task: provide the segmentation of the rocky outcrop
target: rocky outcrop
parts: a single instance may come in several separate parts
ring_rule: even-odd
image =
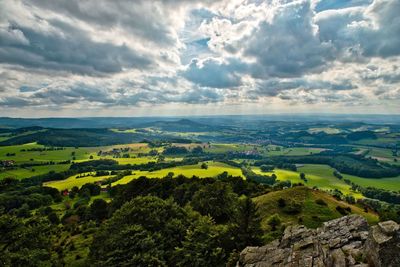
[[[393,221],[383,222],[375,226],[369,227],[366,220],[362,217],[357,215],[351,215],[324,223],[323,227],[316,229],[309,229],[303,226],[291,226],[287,227],[281,240],[276,240],[262,247],[248,247],[243,250],[240,255],[239,266],[254,267],[268,267],[272,266],[293,267],[323,267],[372,266],[379,267],[400,266],[400,232],[399,225]]]

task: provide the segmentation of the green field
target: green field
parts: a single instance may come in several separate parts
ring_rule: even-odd
[[[22,163],[36,161],[42,162],[45,161],[52,161],[57,162],[61,161],[72,160],[74,156],[77,160],[82,159],[88,159],[90,155],[88,149],[78,148],[74,148],[68,147],[62,150],[44,151],[20,151],[23,150],[27,150],[37,148],[45,148],[45,146],[34,143],[29,143],[29,144],[10,146],[6,146],[0,147],[0,160],[13,160],[17,163]],[[7,156],[7,152],[11,154],[15,153],[15,156]],[[74,153],[74,155],[71,154]]]
[[[223,163],[217,162],[206,162],[208,166],[208,169],[201,169],[201,163],[194,165],[178,166],[180,167],[168,168],[152,172],[146,171],[133,171],[133,175],[126,176],[120,180],[113,183],[112,186],[119,184],[125,184],[136,178],[143,176],[150,178],[162,178],[166,176],[171,172],[174,173],[174,176],[183,175],[187,177],[197,176],[201,178],[208,177],[214,177],[226,171],[230,175],[243,177],[241,169],[233,167]],[[86,183],[93,183],[107,179],[112,176],[108,176],[96,177],[90,176],[79,178],[76,177],[80,175],[74,175],[64,180],[56,181],[51,181],[44,184],[47,186],[53,187],[59,190],[69,189],[75,186],[80,187]]]
[[[119,184],[125,184],[129,182],[133,179],[135,179],[141,176],[145,176],[149,178],[161,178],[166,176],[170,172],[174,173],[174,176],[183,175],[187,177],[197,176],[201,178],[208,177],[214,177],[226,171],[229,174],[233,176],[239,176],[243,177],[241,169],[222,163],[218,162],[206,162],[208,166],[208,169],[201,169],[201,163],[194,165],[189,165],[163,169],[162,170],[150,172],[146,171],[134,171],[132,175],[127,176],[116,182],[111,185],[113,186]]]
[[[400,165],[400,155],[396,156],[394,156],[392,150],[390,149],[381,148],[369,147],[358,147],[363,150],[367,150],[369,152],[365,155],[368,157],[371,157],[376,159],[380,161],[386,162],[397,165]],[[397,159],[397,162],[395,162],[395,159]]]
[[[51,165],[37,166],[26,168],[18,168],[13,170],[1,171],[0,169],[0,179],[11,177],[18,179],[22,179],[31,177],[33,176],[45,174],[51,171],[60,172],[64,171],[68,169],[70,165],[68,164],[61,164],[59,165]]]
[[[344,175],[344,179],[348,179],[354,183],[363,187],[368,187],[368,186],[394,191],[400,191],[400,176],[389,178],[373,179],[358,177],[356,176]]]
[[[291,156],[299,156],[304,155],[317,154],[325,150],[326,149],[321,148],[307,147],[295,147],[287,148],[278,146],[274,146],[270,145],[271,146],[268,146],[266,151],[263,154],[267,156],[284,156],[282,155]]]
[[[261,174],[270,174],[275,173],[279,181],[289,180],[293,183],[305,183],[307,186],[312,187],[316,186],[320,189],[328,191],[336,189],[340,190],[344,195],[348,194],[352,195],[356,198],[362,198],[362,195],[359,193],[351,190],[351,186],[347,185],[344,181],[337,178],[332,174],[334,170],[330,167],[326,165],[307,164],[297,168],[297,172],[287,170],[277,169],[272,172],[263,173],[259,168],[253,168],[254,172]],[[307,183],[300,179],[300,173],[304,172],[306,176]]]
[[[85,184],[88,183],[95,183],[106,179],[112,176],[108,175],[110,176],[105,176],[95,177],[91,175],[89,176],[78,178],[79,175],[75,175],[63,180],[53,181],[52,181],[44,183],[44,186],[47,186],[55,188],[59,190],[59,191],[67,189],[71,189],[72,187],[76,186],[79,188]]]
[[[210,146],[205,148],[205,152],[216,153],[236,152],[242,152],[250,150],[252,150],[256,147],[253,145],[233,144],[211,144]]]

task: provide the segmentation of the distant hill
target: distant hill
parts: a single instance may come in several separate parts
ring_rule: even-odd
[[[374,213],[372,211],[366,212],[361,208],[336,199],[329,194],[325,192],[308,188],[308,187],[301,186],[273,192],[257,197],[253,199],[258,206],[261,217],[263,218],[262,223],[263,228],[268,228],[268,220],[273,214],[278,214],[281,219],[283,224],[289,225],[294,224],[302,224],[310,228],[314,228],[319,227],[322,223],[345,215],[344,212],[358,214],[366,218],[371,223],[378,222],[378,216]],[[350,208],[350,212],[346,211],[346,208]],[[340,213],[338,210],[342,211],[344,213]],[[284,201],[285,206],[282,205]]]
[[[176,132],[201,132],[216,131],[221,129],[221,127],[209,125],[197,122],[187,119],[179,119],[181,120],[169,121],[158,121],[146,123],[139,126],[139,128],[155,128],[159,130],[165,131]]]

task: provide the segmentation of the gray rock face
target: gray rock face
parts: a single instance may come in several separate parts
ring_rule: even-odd
[[[400,226],[393,221],[388,221],[386,222],[381,222],[376,226],[372,226],[369,235],[369,237],[366,243],[365,250],[367,259],[370,264],[376,267],[396,267],[400,266]]]
[[[400,266],[400,226],[396,223],[392,221],[384,222],[370,228],[363,217],[356,215],[351,215],[324,223],[323,227],[316,229],[309,229],[303,226],[291,226],[287,227],[281,240],[276,240],[262,247],[247,247],[241,252],[238,266],[255,267],[279,266],[280,267],[325,267],[370,266],[381,267]]]

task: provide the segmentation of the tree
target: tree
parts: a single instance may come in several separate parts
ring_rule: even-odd
[[[95,199],[91,205],[90,204],[89,214],[90,212],[90,217],[95,220],[100,221],[106,218],[108,213],[108,205],[106,201],[102,199]]]
[[[257,246],[262,244],[261,239],[262,233],[261,224],[261,220],[256,204],[248,197],[244,197],[239,200],[238,211],[234,221],[234,225],[232,234],[235,238],[236,248],[239,252],[247,246]]]
[[[230,185],[219,181],[214,183],[207,185],[203,187],[195,193],[191,202],[193,209],[199,212],[203,215],[209,215],[215,219],[216,223],[225,223],[229,221],[234,215],[235,211],[235,206],[238,200],[238,196],[234,193]]]
[[[274,168],[274,166],[270,165],[261,165],[260,168],[261,171],[264,172],[269,172],[273,170]]]
[[[101,187],[99,185],[91,183],[85,183],[80,189],[80,193],[83,192],[85,192],[85,190],[88,190],[90,195],[93,196],[99,195],[101,191]]]
[[[52,212],[48,214],[47,217],[49,221],[53,224],[54,224],[58,225],[60,222],[60,220],[58,216],[55,212]]]
[[[183,239],[190,225],[190,221],[185,210],[171,200],[163,200],[159,198],[151,196],[138,197],[124,204],[107,222],[103,224],[98,232],[94,237],[90,250],[89,259],[92,264],[98,266],[166,266],[173,261],[175,248],[180,246]]]
[[[174,266],[225,266],[227,256],[229,251],[224,247],[227,245],[231,245],[232,242],[229,238],[228,226],[224,225],[216,225],[209,216],[197,216],[194,214],[191,216],[195,216],[194,221],[190,228],[187,231],[181,247],[177,247],[175,254],[175,261]]]
[[[201,164],[201,168],[204,169],[208,169],[208,165],[204,162]]]
[[[50,261],[51,255],[50,251],[51,247],[51,242],[50,238],[51,226],[45,220],[34,218],[27,220],[20,219],[9,215],[2,215],[0,218],[0,265],[5,266],[51,266]]]
[[[192,152],[194,154],[202,154],[203,153],[203,149],[199,146],[198,146],[194,148],[193,147]]]

